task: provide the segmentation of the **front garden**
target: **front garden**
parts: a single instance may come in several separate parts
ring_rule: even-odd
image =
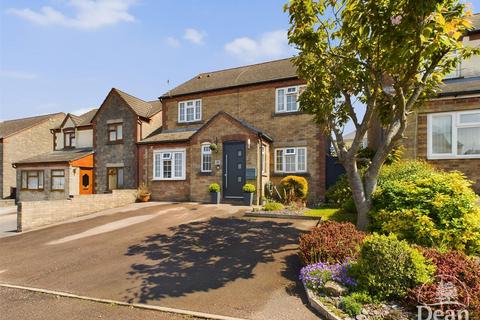
[[[425,320],[434,313],[446,319],[458,319],[461,312],[469,312],[469,319],[480,318],[480,266],[478,258],[480,251],[480,209],[476,203],[477,197],[470,187],[470,183],[461,173],[440,171],[423,162],[401,161],[384,166],[380,175],[377,189],[374,196],[368,232],[358,231],[352,222],[337,222],[334,216],[355,210],[346,178],[341,179],[327,194],[331,205],[337,205],[337,209],[322,209],[315,211],[327,220],[300,238],[299,255],[304,266],[300,272],[300,278],[307,290],[333,315],[341,319],[420,319],[417,313],[421,312]]]

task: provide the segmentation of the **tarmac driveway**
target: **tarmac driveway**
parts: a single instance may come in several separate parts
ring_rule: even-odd
[[[250,319],[319,319],[304,305],[305,301],[298,278],[299,263],[296,254],[299,233],[314,225],[314,221],[294,221],[242,218],[243,208],[227,205],[169,204],[151,204],[126,207],[109,214],[0,239],[0,282],[63,291],[100,298],[144,303]]]

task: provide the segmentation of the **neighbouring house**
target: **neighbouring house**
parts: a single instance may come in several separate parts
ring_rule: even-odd
[[[50,130],[50,140],[54,142],[52,148],[49,152],[18,161],[14,165],[17,170],[17,184],[18,188],[17,201],[54,200],[66,199],[77,195],[93,193],[93,169],[94,165],[93,142],[93,127],[91,121],[97,110],[93,109],[88,112],[79,116],[71,114],[67,114],[61,123]]]
[[[347,148],[349,149],[353,142],[355,137],[356,131],[354,131],[347,134],[343,135],[343,140]],[[368,138],[366,134],[361,142],[360,148],[366,148],[368,145]]]
[[[113,88],[108,94],[93,118],[95,163],[94,177],[95,185],[94,192],[99,193],[109,192],[114,189],[133,188],[138,187],[138,164],[137,143],[162,126],[162,105],[159,100],[151,101],[145,101]]]
[[[477,193],[480,193],[480,56],[473,56],[459,64],[456,70],[447,76],[442,85],[438,94],[419,110],[409,115],[408,122],[403,143],[405,148],[404,157],[408,159],[421,159],[433,164],[437,167],[446,170],[457,170],[463,172],[473,183],[473,187]],[[475,14],[471,19],[475,28],[463,37],[464,46],[480,47],[480,14]],[[375,139],[381,137],[381,131],[375,130],[370,130],[368,140],[375,145]]]
[[[212,183],[220,183],[223,201],[243,200],[242,186],[246,183],[255,184],[257,191],[256,196],[257,202],[263,194],[265,184],[270,181],[277,185],[286,175],[297,175],[306,177],[309,183],[309,193],[312,198],[323,199],[325,192],[325,160],[328,143],[320,129],[312,120],[312,116],[299,111],[298,97],[306,83],[297,77],[295,68],[290,59],[269,62],[200,74],[171,90],[159,98],[162,103],[162,128],[138,142],[140,180],[150,188],[153,200],[176,200],[205,201],[209,199],[208,186]]]
[[[5,121],[0,122],[0,194],[1,198],[15,198],[16,190],[16,174],[15,170],[12,166],[12,164],[21,160],[48,152],[53,149],[53,141],[50,129],[57,126],[65,116],[64,112],[45,115]]]

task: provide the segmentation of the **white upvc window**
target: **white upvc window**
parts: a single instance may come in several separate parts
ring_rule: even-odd
[[[193,122],[202,120],[201,119],[202,110],[202,103],[201,99],[197,99],[195,100],[183,101],[179,102],[178,107],[178,122],[183,123]]]
[[[427,120],[428,135],[427,136],[427,154],[429,159],[442,159],[465,158],[480,158],[480,109],[467,111],[429,114]]]
[[[299,96],[306,86],[302,85],[300,86],[295,86],[280,88],[276,88],[276,106],[275,113],[282,113],[295,112],[299,110],[300,105],[298,100]]]
[[[287,148],[281,148],[275,149],[275,172],[282,173],[307,172],[307,147],[289,147]]]
[[[212,170],[212,153],[210,147],[210,143],[203,143],[201,146],[201,172],[211,172]]]
[[[158,150],[154,151],[153,156],[153,180],[185,180],[186,174],[186,149],[171,149],[169,150]]]

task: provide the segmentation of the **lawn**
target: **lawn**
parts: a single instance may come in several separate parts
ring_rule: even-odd
[[[346,212],[340,209],[336,208],[320,208],[318,209],[310,209],[304,212],[304,215],[307,216],[318,217],[325,221],[330,220],[341,222],[350,222],[355,223],[356,219],[356,215],[354,213]]]

